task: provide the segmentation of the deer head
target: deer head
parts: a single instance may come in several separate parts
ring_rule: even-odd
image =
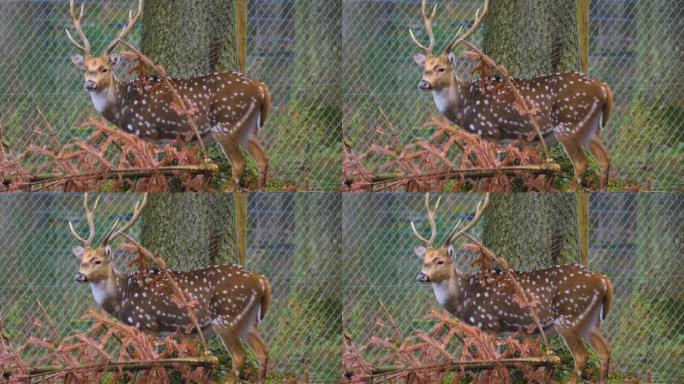
[[[120,39],[122,39],[130,32],[141,15],[143,10],[143,0],[139,0],[138,11],[134,16],[130,10],[127,25],[107,47],[102,55],[96,56],[92,55],[91,50],[91,45],[82,28],[82,23],[84,12],[84,4],[81,4],[80,13],[78,17],[76,16],[74,0],[70,0],[70,13],[74,27],[79,36],[82,41],[82,44],[77,43],[68,30],[65,30],[69,41],[77,48],[83,52],[83,54],[72,54],[70,57],[73,63],[80,69],[84,71],[84,88],[90,92],[98,92],[109,89],[116,83],[116,79],[114,75],[114,70],[124,62],[123,56],[112,54],[113,49],[118,45]]]
[[[72,250],[74,254],[80,261],[79,269],[74,278],[76,282],[96,284],[112,279],[115,272],[112,263],[112,250],[110,243],[112,242],[131,227],[137,220],[147,202],[147,194],[145,194],[142,203],[136,202],[133,215],[129,221],[124,225],[117,229],[118,220],[115,222],[110,231],[99,246],[93,246],[93,242],[95,234],[94,215],[99,202],[99,196],[96,200],[92,208],[88,208],[88,194],[84,193],[83,203],[86,214],[86,218],[89,228],[89,234],[86,240],[76,232],[70,220],[69,227],[72,235],[84,245],[80,246],[74,246]]]
[[[439,207],[441,196],[437,201],[434,208],[430,208],[429,201],[429,194],[425,194],[425,205],[431,229],[431,235],[428,240],[418,232],[412,220],[411,223],[412,230],[414,234],[424,245],[414,247],[415,254],[421,259],[422,265],[421,269],[416,278],[419,282],[427,283],[440,284],[446,281],[454,280],[460,273],[454,262],[455,250],[452,243],[472,228],[479,220],[489,203],[489,195],[487,194],[484,204],[478,203],[475,216],[468,224],[459,230],[461,221],[458,222],[453,230],[439,247],[434,245],[437,236],[436,223],[436,212]]]
[[[428,47],[419,42],[412,30],[409,31],[411,39],[425,54],[414,54],[414,60],[422,68],[422,78],[419,83],[418,88],[425,91],[441,91],[448,88],[453,87],[456,83],[461,81],[456,74],[454,69],[456,57],[453,52],[454,48],[463,42],[477,30],[488,9],[489,4],[489,0],[485,0],[483,8],[482,14],[477,10],[473,24],[465,33],[461,34],[462,27],[457,33],[456,36],[447,46],[443,53],[436,55],[432,53],[435,45],[435,39],[432,27],[432,22],[436,13],[437,5],[434,6],[430,16],[427,15],[427,0],[422,0],[421,9],[425,27],[429,40]]]

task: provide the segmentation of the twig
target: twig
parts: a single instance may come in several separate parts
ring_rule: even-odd
[[[136,54],[139,60],[150,67],[155,69],[159,75],[161,80],[163,81],[170,91],[175,103],[178,105],[194,132],[199,142],[201,151],[205,162],[209,162],[208,154],[197,126],[192,114],[187,108],[184,101],[179,94],[169,79],[169,77],[163,68],[160,64],[155,64],[139,50],[129,43],[121,39],[117,40]]]
[[[55,146],[54,153],[58,153],[61,152],[61,146],[58,139],[53,127],[47,119],[43,112],[42,111],[39,107],[36,107],[37,111],[47,128],[54,145]]]
[[[167,279],[172,288],[176,294],[182,301],[181,306],[186,309],[198,333],[203,349],[203,354],[208,354],[209,352],[206,341],[200,326],[191,306],[187,300],[185,293],[180,289],[165,263],[160,257],[154,255],[134,239],[126,233],[121,234],[138,249],[141,255],[147,257],[157,263],[161,271]]]
[[[482,62],[485,63],[500,73],[507,85],[511,88],[514,97],[523,110],[518,112],[523,116],[526,116],[530,122],[539,138],[546,161],[551,161],[549,155],[547,146],[543,137],[537,121],[536,113],[532,113],[529,108],[526,99],[522,97],[522,96],[515,85],[512,78],[505,67],[498,64],[477,47],[473,44],[466,40],[462,41],[479,56]]]
[[[468,233],[464,233],[464,236],[479,247],[482,254],[492,258],[497,262],[513,285],[517,293],[523,300],[525,304],[524,306],[528,309],[542,337],[547,353],[552,353],[552,349],[543,329],[538,315],[535,309],[530,303],[526,293],[522,288],[517,280],[513,275],[508,264],[503,257],[498,256],[477,239]]]

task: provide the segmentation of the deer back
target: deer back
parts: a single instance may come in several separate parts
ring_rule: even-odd
[[[266,117],[264,111],[268,103],[268,91],[265,85],[236,72],[226,72],[180,79],[172,79],[171,83],[184,101],[188,110],[192,113],[202,137],[211,133],[236,136],[239,140],[243,133],[242,129],[253,119],[258,119],[257,129],[262,125]],[[174,105],[171,93],[157,76],[125,82],[120,82],[118,86],[118,100],[116,107],[104,111],[103,116],[127,132],[152,140],[172,140],[179,136],[183,137],[193,132],[179,106]]]
[[[555,74],[527,79],[515,79],[514,84],[524,98],[534,103],[534,109],[538,109],[537,116],[543,136],[554,134],[573,135],[584,135],[582,129],[590,125],[584,123],[588,116],[593,116],[596,111],[605,111],[603,121],[607,120],[608,86],[581,73],[571,72]],[[510,140],[524,138],[534,130],[527,117],[515,109],[513,94],[500,78],[493,77],[485,81],[475,80],[462,83],[459,92],[444,113],[451,120],[470,132],[495,140]]]
[[[172,272],[173,276],[180,289],[195,303],[193,310],[201,328],[208,328],[213,325],[242,328],[246,324],[261,321],[267,309],[270,291],[266,277],[237,265],[224,265],[183,272]],[[124,323],[151,333],[166,333],[191,326],[192,322],[186,310],[180,308],[174,297],[174,291],[167,278],[159,270],[147,270],[133,273],[122,277],[119,308],[111,313]]]
[[[608,310],[612,293],[609,280],[606,276],[590,271],[584,266],[572,264],[527,272],[512,272],[531,301],[538,301],[537,311],[543,328],[555,325],[575,326],[586,320],[592,315],[598,313],[604,318]],[[520,303],[514,299],[515,291],[509,278],[500,271],[487,271],[463,275],[460,302],[456,315],[464,322],[498,334],[505,334],[528,328],[535,324],[528,310],[521,307]]]

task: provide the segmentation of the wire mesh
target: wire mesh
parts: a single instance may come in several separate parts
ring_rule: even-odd
[[[665,190],[681,190],[684,172],[681,166],[684,117],[682,74],[682,36],[679,32],[684,25],[684,7],[681,2],[624,0],[590,1],[589,28],[589,75],[610,85],[614,94],[614,107],[609,122],[602,132],[603,140],[613,158],[611,175],[621,181],[614,185],[633,183],[644,189]],[[355,150],[365,151],[371,143],[390,142],[389,138],[381,139],[378,131],[388,132],[388,127],[378,108],[383,110],[394,127],[393,134],[403,145],[429,136],[433,131],[422,126],[432,117],[439,117],[432,96],[416,88],[422,75],[412,56],[420,51],[410,40],[408,30],[412,29],[420,41],[427,41],[420,12],[420,0],[345,0],[342,21],[344,61],[341,72],[344,105],[343,134]],[[439,52],[461,27],[468,28],[481,1],[464,1],[430,1],[439,6],[432,26],[438,44],[434,52]],[[469,79],[473,62],[460,56],[458,49],[457,74],[462,78]],[[553,29],[575,31],[576,18],[568,17]],[[388,161],[374,157],[366,160],[370,170],[381,173],[381,165]],[[481,27],[470,39],[480,47],[487,22],[486,16]],[[530,12],[543,8],[545,4],[529,2]],[[566,159],[566,155],[559,150],[556,156],[559,160]],[[526,46],[533,46],[544,42],[526,41]],[[519,67],[519,72],[528,73],[529,69]],[[542,40],[554,36],[551,30]],[[551,57],[558,52],[551,50]]]
[[[324,1],[295,1],[255,0],[248,3],[248,75],[269,85],[274,100],[269,120],[259,134],[270,160],[269,174],[276,186],[294,184],[303,190],[334,190],[339,188],[340,172],[340,107],[338,73],[340,6]],[[8,0],[0,2],[0,32],[5,37],[0,50],[0,122],[9,150],[22,154],[30,145],[52,145],[55,136],[62,144],[76,137],[85,138],[90,132],[79,125],[96,114],[88,94],[83,90],[82,73],[71,62],[68,56],[76,50],[65,37],[64,28],[74,31],[68,13],[69,0]],[[83,28],[93,46],[93,53],[98,55],[126,23],[128,10],[137,8],[136,0],[108,0],[104,1],[86,1]],[[139,47],[144,17],[127,39]],[[40,158],[30,157],[21,161],[29,170],[36,166]],[[38,110],[42,111],[55,130],[48,131]],[[230,64],[236,60],[234,53],[222,52]],[[119,78],[129,78],[125,68],[118,72]],[[222,17],[232,17],[232,11]],[[208,57],[209,62],[219,58]]]
[[[613,349],[612,366],[620,372],[634,374],[642,378],[650,371],[655,383],[681,382],[684,378],[680,351],[683,344],[682,329],[684,310],[682,268],[684,247],[681,232],[683,222],[684,200],[680,194],[642,194],[593,194],[590,198],[589,218],[590,222],[589,263],[591,268],[610,277],[614,286],[614,302],[602,329]],[[414,221],[420,233],[430,235],[422,195],[399,193],[376,194],[344,194],[343,199],[343,262],[346,267],[341,275],[343,287],[343,328],[357,345],[363,344],[373,336],[394,338],[392,327],[378,327],[376,319],[386,322],[386,317],[379,303],[380,299],[395,319],[404,337],[426,327],[423,319],[433,309],[440,309],[431,288],[416,281],[415,276],[420,270],[420,262],[412,249],[419,244],[411,232],[410,220]],[[482,196],[467,194],[444,194],[437,216],[438,243],[460,218],[465,222],[474,216],[476,203]],[[457,248],[456,263],[463,271],[473,270],[468,264],[474,256]],[[539,255],[533,252],[523,260],[509,260],[512,267],[537,263]],[[484,219],[472,231],[473,235],[482,239],[489,211],[485,211]],[[570,217],[546,223],[561,222],[574,225],[574,211],[561,214]],[[571,243],[569,249],[577,249],[578,243]]]
[[[273,290],[273,299],[265,320],[258,328],[270,349],[269,372],[277,377],[294,377],[316,381],[334,380],[339,376],[341,333],[340,312],[339,261],[340,231],[335,222],[340,213],[340,200],[338,194],[251,194],[248,201],[247,267],[268,276]],[[83,326],[78,319],[96,306],[89,288],[75,283],[73,278],[78,269],[78,262],[70,248],[78,243],[69,232],[68,221],[73,220],[76,230],[84,237],[88,230],[82,206],[82,194],[8,194],[0,196],[0,242],[2,246],[0,276],[0,316],[3,330],[15,346],[23,345],[29,337],[44,338],[53,336],[38,302],[43,305],[62,336]],[[207,262],[232,262],[236,254],[232,209],[221,212],[230,219],[217,224],[220,230],[229,233],[221,242],[219,260],[212,260],[214,242],[197,242],[200,237],[211,240],[213,232],[202,226],[199,219],[186,212],[186,220],[157,225],[181,225],[185,236],[167,240],[177,254],[154,243],[151,249],[159,249],[170,267],[181,265],[182,269],[206,266]],[[122,222],[129,219],[135,202],[142,196],[130,194],[102,194],[95,218],[97,243],[118,218]],[[128,233],[145,243],[145,226],[152,226],[151,209],[159,211],[154,213],[155,220],[175,215],[178,206],[150,202],[142,217]],[[115,251],[115,263],[120,270],[128,270],[127,263],[135,256],[122,251]],[[188,206],[201,195],[177,194],[170,200],[187,199]],[[33,360],[46,351],[30,348],[23,353]],[[222,199],[226,194],[203,194],[204,198]],[[220,344],[214,343],[217,353],[226,352]],[[93,195],[89,199],[91,206],[97,196]]]

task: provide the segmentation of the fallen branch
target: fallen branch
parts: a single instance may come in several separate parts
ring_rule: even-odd
[[[560,357],[553,355],[548,356],[523,358],[511,358],[496,360],[470,361],[457,361],[441,364],[421,366],[419,367],[398,367],[394,366],[380,367],[373,368],[370,375],[364,377],[359,375],[355,380],[362,381],[369,378],[374,377],[391,374],[413,372],[437,371],[444,372],[459,370],[465,370],[474,371],[490,369],[498,367],[515,368],[521,365],[527,365],[531,367],[545,367],[549,368],[554,367],[560,364]],[[353,371],[346,371],[345,375],[350,378],[353,374]]]
[[[190,165],[164,166],[154,167],[146,167],[123,169],[114,169],[95,172],[88,172],[76,174],[52,173],[46,173],[31,175],[27,181],[32,184],[39,184],[57,181],[65,181],[77,179],[97,178],[100,179],[110,179],[122,177],[131,178],[141,178],[153,176],[158,174],[169,175],[173,175],[179,172],[194,174],[214,175],[218,170],[218,165],[211,163],[202,163],[204,164]],[[10,184],[15,180],[10,176],[3,178],[0,182],[5,185]]]
[[[83,371],[91,371],[102,372],[122,370],[131,371],[136,371],[152,369],[158,367],[173,368],[180,364],[195,367],[202,367],[213,368],[218,366],[219,361],[217,357],[212,355],[204,355],[206,356],[194,357],[173,358],[154,360],[124,361],[122,362],[112,361],[99,364],[92,364],[73,367],[68,367],[57,365],[48,365],[31,367],[27,369],[28,373],[27,377],[33,377],[47,375],[57,373],[65,373]],[[6,378],[12,377],[13,370],[5,370],[2,375]]]
[[[509,176],[513,175],[517,175],[523,172],[527,172],[535,175],[544,174],[554,174],[560,171],[560,165],[555,163],[546,163],[542,164],[538,164],[511,166],[505,166],[490,168],[450,170],[441,172],[433,172],[414,175],[381,174],[370,177],[371,185],[382,184],[401,181],[410,181],[423,178],[446,180],[462,177],[469,178],[482,178],[495,176],[501,174]],[[348,186],[359,180],[353,177],[347,177],[344,184]]]

